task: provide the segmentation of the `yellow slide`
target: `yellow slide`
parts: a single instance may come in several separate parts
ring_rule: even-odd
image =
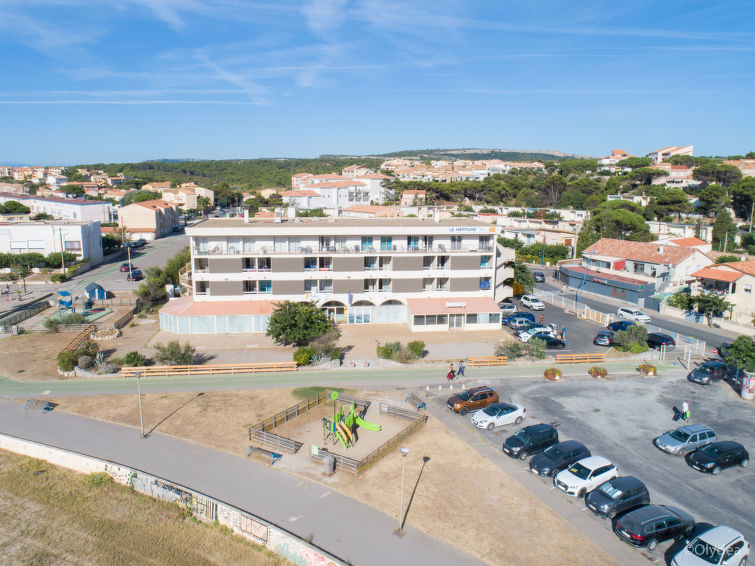
[[[349,429],[343,422],[338,422],[336,425],[338,429],[344,437],[348,439],[349,443],[353,445],[354,443],[353,433]]]

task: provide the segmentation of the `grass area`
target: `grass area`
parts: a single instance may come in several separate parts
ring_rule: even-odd
[[[261,547],[231,533],[229,529],[199,522],[176,505],[147,497],[113,481],[107,474],[101,473],[87,476],[55,467],[45,462],[0,450],[0,555],[4,564],[44,565],[49,564],[141,564],[145,565],[188,564],[239,564],[259,566],[276,566],[290,563]]]
[[[351,391],[344,388],[331,387],[317,386],[310,386],[306,387],[296,388],[291,391],[291,395],[296,398],[302,400],[312,397],[321,392],[327,389],[336,391],[340,393]]]

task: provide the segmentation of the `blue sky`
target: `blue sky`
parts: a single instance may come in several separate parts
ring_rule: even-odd
[[[248,158],[274,156],[314,156],[324,153],[362,154],[421,148],[480,147],[557,150],[598,156],[618,147],[640,155],[663,146],[694,144],[696,154],[736,154],[755,150],[755,1],[717,3],[696,1],[528,2],[425,0],[263,0],[0,0],[0,162],[67,164],[169,158]]]

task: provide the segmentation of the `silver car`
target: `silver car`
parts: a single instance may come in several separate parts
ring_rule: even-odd
[[[653,443],[658,448],[670,454],[680,456],[691,452],[718,439],[713,429],[705,425],[697,424],[683,426],[673,431],[669,431],[654,439]]]

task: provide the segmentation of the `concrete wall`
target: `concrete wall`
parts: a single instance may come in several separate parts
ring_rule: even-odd
[[[337,257],[339,256],[333,258],[333,271],[346,272],[364,271],[364,259],[362,256],[358,257]]]
[[[479,278],[450,278],[450,291],[453,292],[476,291],[480,291],[479,285],[480,283]]]
[[[242,270],[242,258],[208,258],[208,268],[210,273],[240,273]]]
[[[209,281],[209,292],[210,296],[239,296],[243,294],[243,281]]]
[[[334,280],[333,285],[335,295],[336,294],[353,293],[351,294],[363,293],[364,289],[364,283],[362,279],[345,279],[343,280]]]
[[[272,272],[292,272],[299,273],[304,271],[304,261],[302,257],[296,257],[292,258],[272,258]]]
[[[392,281],[392,289],[394,293],[419,292],[423,292],[423,280],[418,278],[412,279],[395,279],[395,277]]]
[[[423,260],[421,256],[401,256],[395,255],[392,260],[394,271],[422,271],[422,264]]]
[[[480,256],[476,255],[455,255],[450,257],[451,267],[452,270],[480,270]],[[484,253],[479,255],[485,255]]]
[[[304,293],[304,283],[303,279],[298,281],[272,281],[272,291],[273,295],[291,295],[296,294],[300,295]]]
[[[217,522],[230,528],[237,534],[265,547],[295,564],[331,566],[347,566],[347,564],[277,526],[249,512],[240,509],[187,487],[127,466],[87,456],[47,445],[0,434],[0,448],[30,457],[43,460],[55,465],[86,474],[104,472],[111,476],[116,482],[130,486],[136,491],[155,498],[171,502],[191,510],[194,517],[207,522]]]

